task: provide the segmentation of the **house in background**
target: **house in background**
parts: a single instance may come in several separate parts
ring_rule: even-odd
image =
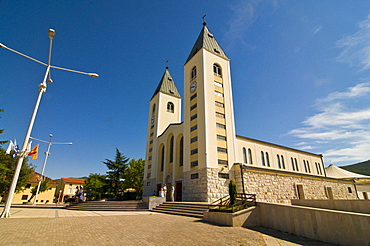
[[[61,178],[57,187],[55,195],[59,202],[64,201],[69,198],[73,198],[75,196],[77,189],[77,187],[81,187],[80,186],[84,187],[85,181],[84,179],[68,178]]]
[[[40,178],[47,178],[36,172],[33,172],[31,177],[29,181],[25,187],[24,186],[24,190],[14,194],[12,202],[12,204],[21,204],[24,202],[28,202],[32,195],[31,191],[33,187],[34,188],[36,189]],[[50,203],[54,202],[54,197],[57,185],[58,185],[56,181],[49,179],[49,188],[47,191],[39,193],[36,202],[36,204],[43,204]],[[34,197],[33,199],[29,202],[33,202]]]

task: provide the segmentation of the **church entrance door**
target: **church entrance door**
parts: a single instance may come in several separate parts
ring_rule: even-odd
[[[178,181],[177,183],[176,181],[175,196],[175,201],[182,201],[182,181]]]

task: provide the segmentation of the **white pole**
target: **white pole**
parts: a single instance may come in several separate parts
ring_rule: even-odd
[[[41,184],[41,183],[43,180],[45,167],[47,162],[48,157],[50,154],[50,148],[52,144],[51,140],[52,138],[52,134],[50,134],[50,140],[48,146],[47,152],[45,152],[45,157],[41,173],[41,178],[40,176],[39,180],[35,196],[33,203],[33,205],[36,205],[36,201],[38,196]]]
[[[20,154],[12,182],[10,188],[8,192],[8,195],[4,209],[1,215],[1,218],[6,218],[10,217],[10,209],[16,187],[16,186],[19,176],[20,171],[24,158],[27,154],[26,152],[30,136],[38,109],[41,99],[42,95],[46,90],[46,79],[50,70],[50,66],[48,66],[46,70],[43,82],[39,85],[40,89],[39,88],[39,93],[29,124],[28,129],[25,136],[22,148],[20,152]]]

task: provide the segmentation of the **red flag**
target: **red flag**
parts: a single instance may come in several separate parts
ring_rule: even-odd
[[[30,159],[37,159],[38,157],[38,152],[39,144],[37,144],[30,152],[28,155],[31,156],[33,157]]]

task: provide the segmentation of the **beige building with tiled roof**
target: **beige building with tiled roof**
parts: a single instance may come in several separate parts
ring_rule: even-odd
[[[182,98],[168,69],[166,69],[150,101],[149,109],[145,167],[144,174],[144,196],[156,195],[165,183],[169,189],[172,185],[175,189],[175,201],[204,201],[211,202],[227,195],[230,179],[236,180],[239,192],[255,194],[258,201],[289,203],[291,199],[330,199],[357,199],[356,193],[348,191],[354,190],[353,181],[343,181],[326,177],[323,160],[321,155],[298,150],[258,140],[236,135],[232,94],[230,66],[230,60],[207,27],[205,23],[184,65],[184,94]],[[182,109],[185,118],[181,121]]]
[[[34,172],[31,177],[31,178],[27,184],[21,192],[15,193],[13,197],[12,204],[19,204],[26,203],[31,198],[32,194],[31,192],[32,188],[37,188],[40,177],[45,178],[47,177],[42,177],[40,173]],[[47,191],[39,193],[36,202],[36,204],[42,204],[53,203],[56,189],[58,183],[53,180],[49,179],[49,183],[48,184],[49,188]],[[34,203],[33,202],[34,197],[30,202]]]
[[[59,183],[56,190],[55,197],[61,202],[66,200],[66,199],[74,197],[76,193],[77,189],[77,187],[81,187],[80,186],[84,187],[85,181],[84,179],[68,178],[61,178],[59,181]]]

